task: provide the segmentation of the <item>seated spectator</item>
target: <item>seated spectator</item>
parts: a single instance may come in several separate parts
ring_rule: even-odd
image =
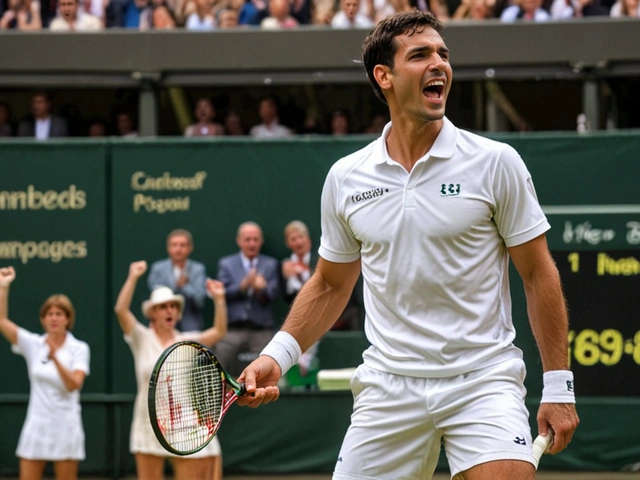
[[[224,127],[226,135],[231,136],[235,136],[246,135],[240,116],[234,111],[230,111],[225,118],[224,123]]]
[[[214,122],[216,114],[215,108],[210,99],[202,97],[198,99],[194,111],[195,118],[197,122],[185,129],[184,136],[189,137],[199,137],[220,136],[225,134],[224,128],[220,123]]]
[[[132,115],[127,112],[119,112],[116,117],[116,127],[117,135],[126,138],[134,138],[139,136],[137,131],[135,125]]]
[[[83,11],[78,8],[78,0],[59,0],[59,16],[53,19],[50,25],[49,29],[53,31],[87,31],[100,30],[104,28],[102,21],[98,18],[90,14]]]
[[[502,13],[500,20],[504,22],[511,22],[520,20],[537,22],[546,21],[551,18],[549,13],[545,10],[541,8],[542,2],[541,0],[519,0],[518,4],[512,5],[506,8]]]
[[[9,106],[5,103],[0,103],[0,137],[9,137],[13,136],[13,126],[11,122],[11,111]]]
[[[311,0],[292,0],[291,9],[291,15],[297,20],[298,24],[303,25],[307,25],[311,23],[312,9]]]
[[[39,91],[32,96],[31,103],[31,116],[19,123],[18,131],[18,137],[34,137],[39,140],[45,140],[54,137],[68,137],[68,126],[65,119],[51,113],[52,107],[52,102],[49,94],[43,91]]]
[[[340,0],[340,10],[334,16],[331,22],[331,26],[334,28],[346,29],[351,28],[372,28],[374,24],[372,20],[359,12],[360,4],[360,0]]]
[[[40,4],[38,0],[9,0],[8,4],[8,8],[4,13],[0,19],[0,29],[13,29],[25,31],[30,30],[40,30],[42,26],[40,11]]]
[[[575,11],[574,6],[572,0],[553,0],[549,8],[548,9],[551,15],[551,18],[555,20],[562,20],[572,18],[575,16]]]
[[[260,23],[261,28],[270,29],[281,29],[294,28],[298,26],[298,21],[290,15],[291,7],[289,0],[269,0],[268,8],[270,15],[262,20],[261,25]]]
[[[92,15],[99,19],[104,27],[106,23],[106,10],[111,0],[80,0],[80,9],[87,13]]]
[[[381,134],[385,126],[388,122],[388,117],[384,114],[376,114],[372,117],[371,122],[364,132],[366,134]]]
[[[267,0],[246,0],[242,5],[239,11],[239,18],[238,23],[241,25],[250,25],[259,26],[262,20],[268,16]]]
[[[147,30],[152,29],[157,30],[172,29],[176,28],[176,21],[172,11],[164,4],[156,4],[150,7],[150,11],[149,14],[143,14],[140,19],[140,30]]]
[[[335,4],[334,0],[313,0],[312,17],[312,23],[315,25],[331,25],[332,20],[335,14]]]
[[[493,18],[493,8],[487,0],[463,0],[454,13],[452,18],[456,20],[483,20]]]
[[[637,0],[619,0],[611,7],[610,16],[613,17],[640,17],[640,2]]]
[[[208,31],[215,29],[214,22],[214,17],[212,13],[213,5],[213,0],[196,0],[195,2],[196,10],[188,16],[185,26],[187,30]]]
[[[231,8],[221,8],[216,14],[216,22],[218,28],[235,28],[239,26],[239,19],[238,12]]]
[[[340,109],[336,109],[331,115],[330,130],[330,134],[335,135],[346,135],[351,133],[350,122],[350,117],[347,111]]]
[[[151,11],[150,0],[128,0],[124,12],[124,22],[123,26],[126,28],[141,28],[142,24],[148,26],[151,22],[150,18]]]
[[[604,6],[600,0],[577,0],[575,7],[575,17],[605,16],[609,16],[609,11],[607,7]]]
[[[259,138],[278,138],[287,137],[292,135],[292,131],[279,123],[277,102],[274,97],[266,97],[261,100],[259,107],[259,115],[262,121],[263,122],[251,128],[250,133],[251,136]]]
[[[89,123],[87,135],[90,137],[103,137],[107,136],[107,125],[105,121],[99,118],[94,118],[89,121]]]

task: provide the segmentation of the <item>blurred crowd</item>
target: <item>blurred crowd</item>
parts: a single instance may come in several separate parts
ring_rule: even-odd
[[[130,28],[144,30],[185,28],[189,30],[207,31],[226,28],[241,28],[288,29],[308,25],[329,26],[333,28],[369,28],[393,13],[415,9],[431,12],[442,21],[498,19],[506,22],[517,21],[542,21],[575,18],[587,16],[638,17],[640,12],[640,0],[0,0],[0,29],[35,30],[45,29],[61,31],[98,30],[109,28]]]
[[[350,112],[346,109],[336,109],[325,115],[309,112],[298,120],[288,121],[286,125],[280,122],[279,107],[276,97],[267,96],[257,101],[256,112],[260,122],[249,126],[235,110],[226,108],[224,112],[218,112],[213,101],[207,97],[200,97],[195,100],[192,113],[192,123],[176,134],[182,134],[186,137],[249,136],[256,138],[284,138],[298,134],[317,135],[380,134],[388,120],[387,114],[374,114],[365,128],[356,128]],[[31,98],[30,113],[21,119],[14,118],[9,104],[0,102],[0,137],[27,137],[43,140],[59,137],[104,137],[111,136],[127,138],[139,137],[136,116],[133,110],[128,108],[116,109],[109,119],[97,117],[82,119],[76,109],[66,106],[59,115],[55,113],[54,103],[50,94],[45,91],[36,91]]]

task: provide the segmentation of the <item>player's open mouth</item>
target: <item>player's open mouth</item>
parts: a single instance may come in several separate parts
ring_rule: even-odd
[[[434,79],[429,81],[423,89],[423,93],[428,99],[433,100],[440,100],[444,92],[445,81],[440,79]]]

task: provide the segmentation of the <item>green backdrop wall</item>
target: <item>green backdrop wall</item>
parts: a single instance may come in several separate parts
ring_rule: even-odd
[[[317,247],[319,235],[319,195],[326,173],[334,161],[371,141],[373,137],[350,137],[346,139],[321,138],[275,141],[170,139],[91,142],[86,141],[0,142],[0,265],[14,265],[19,275],[11,291],[10,317],[30,330],[39,331],[38,307],[49,294],[60,291],[69,294],[77,309],[76,335],[91,344],[91,373],[83,390],[83,413],[87,435],[87,460],[81,464],[81,473],[117,476],[134,470],[132,458],[128,453],[128,434],[135,383],[132,360],[111,309],[130,262],[141,258],[151,262],[165,257],[165,235],[175,227],[188,228],[195,236],[194,258],[206,263],[209,275],[215,277],[219,257],[236,251],[235,234],[239,223],[251,219],[262,225],[265,235],[264,252],[283,259],[287,254],[281,232],[290,219],[305,220]],[[640,188],[640,133],[581,135],[568,134],[500,136],[520,152],[532,173],[540,200],[553,226],[547,238],[562,274],[571,313],[571,353],[582,424],[568,451],[545,461],[540,468],[620,470],[640,461],[640,435],[637,431],[640,407],[640,326]],[[351,411],[351,393],[291,392],[275,404],[255,411],[233,407],[220,432],[226,472],[256,472],[331,471]],[[24,361],[0,345],[0,420],[5,426],[0,444],[0,475],[15,474],[18,468],[14,452],[26,408],[28,385]],[[518,276],[512,271],[513,314],[518,334],[516,344],[523,349],[528,369],[527,385],[533,422],[541,388],[541,367],[527,321],[524,297]],[[366,341],[360,333],[331,334],[323,341],[321,362],[328,368],[356,365]],[[148,292],[144,277],[134,298],[134,314]],[[287,314],[284,302],[275,307],[279,321]],[[252,431],[251,440],[236,432]],[[209,303],[205,312],[208,317],[213,313]]]

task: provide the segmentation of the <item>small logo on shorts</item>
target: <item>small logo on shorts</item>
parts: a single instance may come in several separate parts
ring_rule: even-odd
[[[523,437],[518,437],[517,435],[513,441],[513,442],[519,445],[526,445],[526,439]]]
[[[566,382],[567,386],[567,390],[570,392],[573,392],[574,390],[573,381],[569,380],[567,381]]]
[[[343,462],[342,457],[339,457],[337,461],[338,462],[342,462],[342,460]]]

